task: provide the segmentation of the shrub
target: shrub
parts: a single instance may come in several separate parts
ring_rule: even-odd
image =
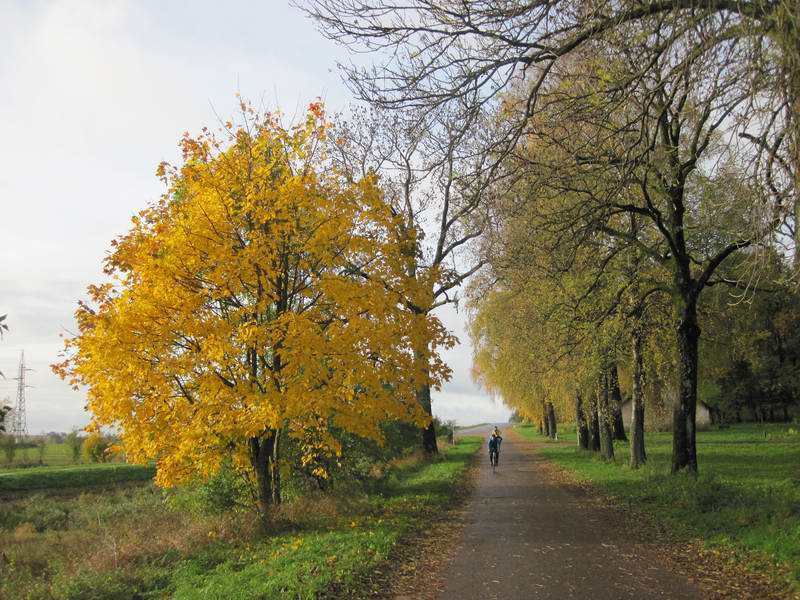
[[[167,492],[170,505],[176,510],[188,512],[194,514],[220,514],[244,507],[252,507],[252,496],[247,484],[240,474],[231,466],[225,465],[220,471],[202,483],[190,484]]]
[[[35,443],[38,456],[38,462],[40,465],[44,463],[44,458],[46,450],[47,444],[46,436],[42,435],[36,439]]]
[[[455,430],[455,421],[443,421],[437,417],[434,417],[433,420],[436,431],[438,437],[444,437],[449,441],[453,438]]]
[[[0,435],[0,445],[5,455],[6,463],[11,464],[14,460],[17,448],[17,443],[15,438],[11,435]]]
[[[409,454],[419,447],[421,438],[421,430],[413,425],[395,421],[382,423],[381,429],[384,439],[382,444],[333,428],[329,432],[338,442],[341,452],[339,456],[320,454],[310,460],[304,449],[302,441],[292,438],[286,439],[283,446],[284,455],[291,466],[287,471],[283,484],[284,488],[284,495],[287,500],[304,495],[313,490],[328,490],[332,488],[338,493],[344,490],[351,490],[355,488],[363,490],[373,487],[382,477],[391,461]],[[324,472],[326,476],[320,476],[320,470]]]
[[[100,433],[95,432],[88,436],[83,443],[83,454],[86,460],[93,463],[106,462],[110,459],[109,450],[111,446],[111,441]]]
[[[73,430],[66,436],[65,441],[71,452],[72,462],[77,463],[80,457],[84,439],[83,437],[79,436],[77,430]]]
[[[30,523],[35,529],[39,533],[49,530],[64,530],[68,528],[70,517],[70,511],[63,504],[42,495],[35,495],[28,499],[21,512],[19,518],[23,523]]]
[[[65,600],[127,600],[137,597],[140,585],[127,574],[123,572],[88,572],[79,574],[67,580],[55,590],[56,596]]]
[[[225,465],[220,471],[201,485],[198,491],[201,504],[205,511],[212,514],[220,514],[244,506],[252,504],[248,487],[240,474],[231,467]]]

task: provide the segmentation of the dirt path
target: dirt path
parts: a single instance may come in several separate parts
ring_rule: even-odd
[[[673,572],[660,557],[656,543],[630,539],[618,515],[610,510],[588,505],[571,492],[548,477],[543,459],[534,452],[531,444],[507,429],[497,472],[493,474],[484,450],[476,490],[465,511],[466,522],[460,548],[444,572],[445,584],[442,599],[481,599],[494,598],[510,600],[535,598],[613,600],[626,598],[647,599],[698,599],[704,596],[686,576]],[[489,435],[489,427],[461,432],[465,434]]]

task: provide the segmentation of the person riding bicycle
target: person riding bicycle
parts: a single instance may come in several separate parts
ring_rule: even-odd
[[[500,446],[503,438],[500,434],[498,427],[495,427],[490,437],[489,442],[489,447],[490,461],[494,452],[495,458],[495,465],[499,464],[499,460]]]

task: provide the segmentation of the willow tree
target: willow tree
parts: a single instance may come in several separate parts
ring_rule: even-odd
[[[476,380],[488,390],[501,396],[505,404],[515,410],[526,419],[540,423],[540,430],[549,436],[554,433],[552,407],[555,402],[560,407],[561,390],[556,386],[553,355],[558,349],[551,334],[547,332],[538,316],[537,308],[527,295],[528,290],[495,288],[470,301],[470,334],[473,341],[473,374]]]
[[[341,451],[331,428],[381,440],[381,423],[392,419],[423,424],[425,417],[415,397],[419,385],[438,384],[449,373],[434,351],[450,339],[431,315],[408,315],[407,302],[425,302],[428,292],[407,276],[396,221],[373,177],[352,180],[333,168],[323,152],[328,128],[321,105],[312,104],[304,121],[287,130],[275,115],[260,116],[243,104],[243,125],[225,124],[220,137],[207,130],[197,137],[184,136],[181,145],[185,162],[179,167],[161,166],[159,172],[169,186],[166,195],[133,218],[133,229],[116,241],[104,267],[112,282],[89,287],[90,302],[81,304],[76,314],[80,335],[66,341],[67,358],[54,369],[75,385],[87,385],[92,427],[111,426],[119,430],[129,460],[157,462],[157,482],[167,486],[216,472],[227,459],[252,479],[261,513],[280,500],[280,439],[284,434],[298,439],[308,460]],[[431,349],[423,373],[414,355],[422,348]]]

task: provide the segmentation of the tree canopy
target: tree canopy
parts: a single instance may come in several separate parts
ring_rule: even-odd
[[[66,341],[67,357],[55,369],[75,385],[86,385],[94,428],[105,425],[118,428],[127,456],[136,461],[157,461],[159,483],[169,485],[215,472],[227,458],[256,478],[262,508],[280,500],[279,439],[281,432],[303,440],[306,459],[340,451],[332,427],[379,440],[381,422],[395,420],[426,424],[415,395],[420,384],[440,385],[449,369],[437,358],[436,349],[451,342],[435,316],[410,312],[407,305],[428,303],[430,290],[408,277],[400,225],[386,204],[374,177],[348,178],[332,167],[324,152],[327,125],[321,104],[314,103],[302,124],[286,129],[275,114],[259,115],[242,103],[243,124],[225,123],[218,135],[206,129],[197,137],[185,135],[181,142],[184,164],[176,168],[162,163],[157,172],[169,186],[165,195],[134,218],[132,230],[114,242],[104,269],[112,281],[89,287],[90,300],[76,311],[80,335]],[[428,352],[424,370],[414,356]]]

